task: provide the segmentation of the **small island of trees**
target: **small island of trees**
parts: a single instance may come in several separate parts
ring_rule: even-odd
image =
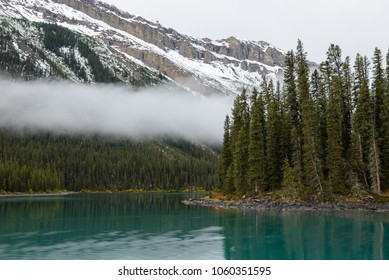
[[[358,54],[352,68],[349,56],[342,60],[340,47],[332,44],[327,51],[327,59],[313,70],[310,66],[301,41],[299,39],[296,51],[290,51],[286,53],[283,86],[264,79],[259,88],[254,88],[250,93],[245,89],[235,99],[231,116],[225,117],[223,145],[220,156],[218,173],[220,190],[223,194],[238,196],[260,194],[276,191],[287,199],[313,199],[323,201],[333,200],[337,196],[349,195],[360,196],[365,194],[378,195],[389,187],[389,53],[386,58],[386,70],[383,66],[383,57],[379,48],[375,49],[372,65],[368,58]]]

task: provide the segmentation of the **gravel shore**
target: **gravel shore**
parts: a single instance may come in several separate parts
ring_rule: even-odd
[[[389,203],[379,203],[369,200],[357,202],[284,202],[267,200],[249,199],[234,201],[208,200],[209,199],[190,199],[182,201],[186,205],[202,206],[229,209],[242,209],[265,210],[275,210],[288,211],[292,210],[315,211],[325,210],[330,211],[352,210],[369,211],[377,211],[381,212],[385,211],[389,211]]]

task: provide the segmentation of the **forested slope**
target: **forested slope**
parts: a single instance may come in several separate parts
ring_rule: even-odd
[[[14,78],[21,78],[25,80],[34,80],[43,78],[53,80],[69,80],[81,83],[118,83],[135,86],[156,85],[166,80],[162,75],[145,67],[127,61],[121,56],[116,53],[100,40],[71,30],[67,28],[54,24],[39,22],[32,22],[25,20],[0,16],[0,70]]]
[[[216,175],[217,155],[212,149],[183,140],[159,140],[139,141],[101,136],[82,136],[56,135],[48,133],[26,133],[14,132],[2,129],[0,133],[0,190],[7,192],[34,192],[66,190],[70,191],[91,190],[126,190],[130,189],[157,190],[209,189],[216,184]]]

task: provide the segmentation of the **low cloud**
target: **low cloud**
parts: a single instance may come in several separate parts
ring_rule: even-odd
[[[125,87],[115,86],[90,86],[60,82],[14,82],[2,79],[0,83],[0,127],[21,130],[26,128],[39,131],[49,131],[61,133],[94,134],[99,134],[138,138],[146,138],[164,136],[172,136],[183,137],[190,140],[206,143],[220,143],[223,135],[223,122],[226,114],[230,113],[232,99],[225,97],[203,97],[195,96],[186,92],[159,87],[137,91],[132,91]]]

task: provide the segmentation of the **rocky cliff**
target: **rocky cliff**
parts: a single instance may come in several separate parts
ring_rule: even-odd
[[[150,71],[164,76],[178,84],[200,93],[212,93],[235,94],[245,87],[251,87],[259,84],[264,75],[274,79],[281,79],[285,52],[265,42],[258,42],[243,40],[233,37],[223,40],[198,39],[179,33],[173,29],[162,26],[158,23],[124,12],[113,6],[100,1],[86,0],[12,0],[8,1],[0,0],[0,14],[10,17],[24,18],[30,21],[36,21],[54,23],[98,40],[108,49],[112,56],[120,58],[121,64],[134,68],[134,64],[141,66]],[[132,73],[139,73],[139,71],[128,71]]]

